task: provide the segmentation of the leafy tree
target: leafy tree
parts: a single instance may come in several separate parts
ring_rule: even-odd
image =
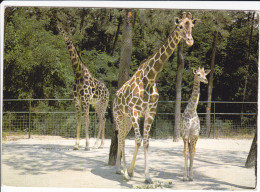
[[[82,59],[95,77],[102,80],[110,90],[112,99],[118,87],[118,78],[121,46],[123,41],[122,30],[124,9],[69,8],[10,7],[9,7],[5,10],[4,69],[4,85],[3,90],[4,98],[72,98],[71,88],[74,77],[68,52],[63,40],[56,28],[57,21],[61,20],[70,26],[73,31],[72,39]],[[191,10],[192,14],[201,20],[200,24],[193,30],[194,45],[191,47],[183,46],[184,66],[182,76],[182,101],[188,101],[192,90],[193,76],[191,71],[193,67],[203,66],[209,69],[212,59],[214,33],[217,33],[218,42],[216,48],[214,67],[214,81],[212,95],[212,100],[223,101],[257,101],[258,85],[258,73],[259,37],[258,14],[246,11],[223,11]],[[133,44],[129,75],[135,72],[142,60],[147,58],[162,45],[174,27],[174,18],[179,10],[145,9],[133,10],[134,18],[133,22],[134,26],[132,37]],[[175,100],[176,91],[177,51],[169,59],[158,80],[157,85],[161,101]],[[236,112],[241,111],[241,106],[228,107],[224,104],[217,108],[215,112]],[[174,111],[172,104],[158,105],[158,112],[162,112],[167,110]],[[208,100],[207,86],[201,84],[201,100]],[[243,112],[256,112],[256,107],[243,106]],[[57,103],[49,101],[48,105],[50,109]]]
[[[118,85],[118,89],[121,88],[124,83],[129,79],[129,74],[130,66],[132,47],[132,41],[133,21],[133,17],[132,10],[126,8],[125,12],[124,21],[124,25],[122,41],[121,52],[120,59],[119,72]],[[115,127],[115,122],[113,126],[114,132],[112,136],[110,149],[109,158],[109,165],[115,165],[118,147],[118,142],[117,133]]]

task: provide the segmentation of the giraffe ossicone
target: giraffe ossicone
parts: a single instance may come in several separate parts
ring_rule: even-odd
[[[121,158],[122,153],[123,167],[123,174],[125,179],[129,180],[133,175],[135,164],[137,154],[143,140],[145,164],[145,182],[152,183],[152,181],[149,173],[148,160],[149,134],[152,123],[156,114],[157,105],[159,97],[159,94],[155,83],[160,73],[163,69],[165,64],[174,51],[181,39],[183,38],[190,47],[193,43],[193,39],[191,35],[195,20],[192,19],[192,16],[189,12],[187,17],[184,13],[182,19],[177,19],[176,26],[161,48],[141,64],[135,73],[116,93],[113,105],[113,114],[116,125],[116,129],[118,130],[118,150],[116,164],[116,172],[120,174]],[[128,170],[126,167],[125,150],[125,138],[133,126],[135,134],[135,149],[132,161]],[[139,125],[140,117],[144,117],[144,124],[143,139],[141,137]]]
[[[89,143],[89,108],[91,104],[98,115],[99,121],[99,128],[95,144],[93,148],[102,148],[104,144],[105,132],[105,113],[108,105],[109,99],[109,92],[107,88],[104,83],[93,77],[86,66],[82,61],[79,56],[77,51],[71,39],[69,31],[66,31],[64,26],[60,22],[57,27],[63,36],[68,48],[72,65],[73,70],[75,75],[75,80],[73,86],[73,93],[75,106],[77,113],[77,133],[76,142],[74,147],[74,151],[79,149],[81,122],[82,107],[84,111],[85,122],[86,128],[86,145],[85,150],[90,150]],[[101,134],[102,134],[101,146],[98,146],[99,140]]]
[[[197,140],[198,140],[200,128],[200,121],[197,112],[197,106],[199,101],[200,91],[200,82],[202,82],[206,84],[208,83],[206,76],[209,74],[210,70],[203,70],[205,69],[199,67],[197,70],[193,69],[194,77],[193,91],[184,112],[181,117],[181,132],[180,132],[183,139],[184,145],[184,173],[183,180],[185,181],[189,180],[192,181],[193,179],[193,162],[195,154],[195,148]],[[188,168],[188,156],[190,159],[190,165],[188,170]]]

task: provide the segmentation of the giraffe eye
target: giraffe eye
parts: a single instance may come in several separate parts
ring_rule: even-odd
[[[180,28],[181,29],[184,27],[181,25]]]

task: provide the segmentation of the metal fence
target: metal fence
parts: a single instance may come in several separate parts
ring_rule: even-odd
[[[28,135],[28,139],[32,135],[55,135],[65,137],[76,137],[76,115],[73,100],[71,99],[3,99],[3,125],[2,129],[4,134],[21,134]],[[222,137],[228,137],[253,135],[257,127],[257,102],[228,102],[212,101],[211,122],[211,137],[215,138]],[[157,115],[151,129],[151,137],[156,138],[170,138],[173,136],[174,122],[174,101],[160,101],[158,105]],[[198,105],[198,112],[201,123],[201,127],[200,136],[206,136],[206,115],[205,110],[207,102],[202,100]],[[93,108],[90,108],[89,129],[90,137],[96,137],[98,126],[98,118]],[[106,117],[106,138],[110,138],[113,132],[111,120],[111,116],[107,112]],[[82,111],[82,120],[81,137],[85,137],[85,125]],[[183,101],[182,104],[182,113],[185,108],[187,102]],[[129,136],[130,138],[134,135],[133,131],[130,131]],[[241,108],[242,104],[244,112],[241,114]]]

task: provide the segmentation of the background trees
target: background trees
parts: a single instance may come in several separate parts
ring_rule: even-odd
[[[121,9],[67,8],[11,7],[6,8],[5,23],[4,56],[4,98],[72,98],[71,88],[74,77],[68,52],[63,40],[56,28],[57,21],[61,20],[70,26],[73,31],[72,39],[83,60],[93,75],[104,82],[110,91],[112,100],[117,87],[120,52],[122,42],[123,16],[125,11]],[[209,70],[212,58],[214,36],[217,32],[218,42],[216,46],[214,69],[212,100],[223,101],[257,101],[258,87],[258,74],[259,36],[258,15],[252,12],[240,11],[192,11],[193,16],[201,19],[200,24],[193,29],[194,45],[191,47],[183,46],[184,67],[182,77],[182,100],[187,101],[190,96],[193,82],[192,67],[203,66]],[[174,27],[174,17],[178,16],[178,10],[134,9],[134,24],[132,40],[133,44],[130,66],[130,76],[134,73],[141,62],[161,46]],[[176,90],[177,55],[176,51],[168,61],[158,80],[157,85],[161,100],[175,100]],[[208,90],[206,85],[201,85],[201,100],[208,100]],[[220,111],[235,112],[241,112],[241,107],[230,108],[223,105]],[[249,112],[256,109],[243,107],[243,112]],[[163,111],[162,107],[157,111]]]

